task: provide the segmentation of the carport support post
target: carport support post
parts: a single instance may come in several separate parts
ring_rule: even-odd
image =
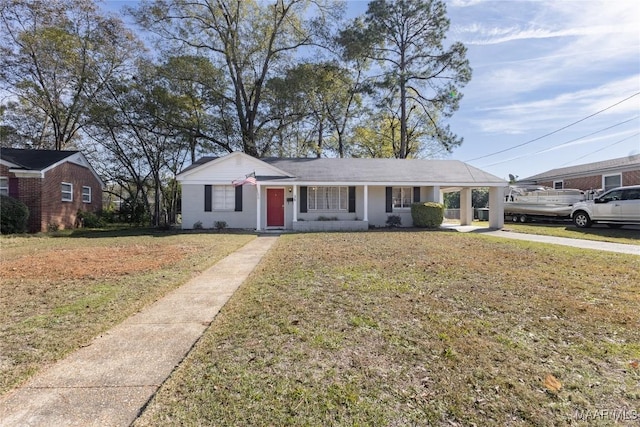
[[[460,225],[471,225],[473,218],[472,198],[471,193],[471,188],[462,188],[460,191]]]
[[[502,187],[489,187],[489,224],[490,228],[499,229],[504,228],[504,196],[503,198],[504,188]]]
[[[368,220],[368,185],[364,185],[364,198],[363,202],[364,204],[363,221],[367,222]]]

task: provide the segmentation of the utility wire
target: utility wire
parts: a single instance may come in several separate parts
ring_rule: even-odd
[[[588,156],[604,150],[634,137],[640,135],[640,132],[639,132],[632,135],[630,136],[622,139],[599,149],[584,155],[578,158],[563,164],[563,165],[559,166],[562,167],[582,159]]]
[[[579,120],[553,131],[536,138],[506,149],[475,158],[464,161],[466,162],[470,162],[488,157],[518,148],[529,144],[554,134],[566,129],[590,118],[595,116],[616,106],[636,96],[640,95],[640,92],[637,92],[632,95],[608,107],[607,107]]]
[[[550,147],[531,153],[529,153],[514,157],[501,161],[485,165],[479,167],[487,167],[496,165],[508,162],[514,160],[529,156],[531,156],[562,147],[562,146],[567,145],[579,140],[592,136],[596,134],[613,128],[637,119],[639,116],[637,115],[629,119],[611,126],[604,128],[583,136]]]

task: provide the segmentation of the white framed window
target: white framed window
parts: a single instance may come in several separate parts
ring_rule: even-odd
[[[65,201],[69,202],[73,201],[73,185],[74,184],[62,182],[64,183],[61,183],[61,187],[62,201]]]
[[[213,210],[235,210],[235,187],[232,185],[213,185]]]
[[[394,209],[406,209],[411,207],[413,195],[413,187],[392,187],[392,201]]]
[[[563,189],[564,187],[563,179],[559,181],[553,181],[553,188],[556,189]]]
[[[83,203],[91,203],[92,197],[91,187],[87,186],[83,186],[82,189],[82,199]]]
[[[607,191],[613,188],[619,187],[622,186],[622,178],[621,174],[615,174],[611,175],[603,175],[603,187],[604,191]]]
[[[333,187],[319,186],[317,187],[308,187],[307,196],[307,205],[308,211],[344,211],[348,210],[348,187],[341,187],[337,186]]]
[[[9,195],[9,182],[8,177],[0,177],[0,195]]]

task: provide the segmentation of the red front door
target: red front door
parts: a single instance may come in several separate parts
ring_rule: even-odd
[[[267,189],[267,227],[284,227],[284,189]]]

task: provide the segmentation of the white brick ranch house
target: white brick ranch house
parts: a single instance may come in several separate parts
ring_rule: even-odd
[[[453,160],[328,158],[254,158],[239,151],[220,157],[203,157],[179,173],[177,177],[182,186],[182,229],[192,229],[197,222],[205,228],[213,228],[216,221],[224,221],[229,228],[254,229],[258,231],[269,229],[304,231],[333,230],[367,230],[369,226],[384,227],[390,214],[400,216],[402,226],[412,226],[410,207],[413,202],[442,201],[442,192],[461,191],[461,225],[471,224],[473,216],[471,193],[472,188],[489,187],[489,227],[502,228],[504,224],[503,193],[506,181],[462,162]]]

